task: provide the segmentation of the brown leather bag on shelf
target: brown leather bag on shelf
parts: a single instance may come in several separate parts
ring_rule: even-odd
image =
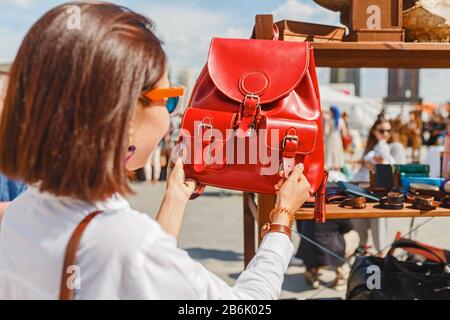
[[[98,215],[102,211],[94,211],[85,217],[78,225],[75,229],[67,245],[66,249],[64,262],[63,266],[61,279],[59,299],[62,300],[72,300],[74,296],[73,286],[69,284],[70,279],[68,278],[71,276],[70,267],[76,265],[76,257],[81,238],[86,228],[93,218]]]

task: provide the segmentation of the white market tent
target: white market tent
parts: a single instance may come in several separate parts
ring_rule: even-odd
[[[346,112],[348,115],[348,119],[349,127],[356,129],[365,135],[376,119],[381,110],[382,106],[381,100],[373,99],[368,99],[345,93],[326,85],[322,85],[320,88],[321,101],[322,109],[325,110],[332,106],[336,106],[342,112]]]

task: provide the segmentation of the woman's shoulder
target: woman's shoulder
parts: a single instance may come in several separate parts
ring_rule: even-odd
[[[85,241],[83,241],[85,244],[95,246],[97,251],[103,251],[107,254],[115,253],[120,255],[131,254],[139,250],[145,245],[147,246],[164,239],[168,236],[156,221],[147,214],[129,208],[113,211],[106,211],[101,213],[95,217],[90,228],[86,230]]]
[[[2,227],[11,227],[18,226],[22,229],[31,230],[33,224],[40,223],[43,235],[48,231],[59,241],[67,241],[75,228],[88,214],[94,211],[101,211],[98,215],[93,218],[82,235],[80,246],[80,250],[86,249],[97,254],[111,255],[115,253],[120,254],[135,251],[145,243],[154,242],[164,239],[168,236],[156,221],[147,213],[140,212],[131,208],[127,200],[120,196],[114,196],[106,201],[97,203],[93,205],[71,199],[59,197],[40,192],[35,187],[31,187],[26,192],[13,201],[6,211]]]

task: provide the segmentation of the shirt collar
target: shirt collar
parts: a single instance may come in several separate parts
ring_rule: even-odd
[[[31,195],[45,199],[60,203],[65,206],[67,206],[77,210],[81,212],[89,212],[97,210],[102,211],[114,211],[126,209],[130,209],[130,206],[128,202],[124,197],[117,193],[113,194],[112,196],[107,199],[103,201],[99,201],[91,203],[70,197],[64,196],[57,196],[51,193],[44,191],[40,191],[38,185],[31,185],[26,192]]]

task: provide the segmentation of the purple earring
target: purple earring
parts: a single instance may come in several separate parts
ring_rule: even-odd
[[[134,145],[132,145],[128,147],[128,151],[133,154],[134,154],[136,150],[136,146]]]

